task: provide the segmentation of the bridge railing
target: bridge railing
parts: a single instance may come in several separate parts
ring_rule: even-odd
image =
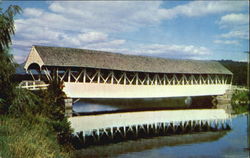
[[[46,88],[50,85],[42,81],[22,81],[19,85],[18,87],[20,88],[24,88],[30,90],[37,90],[48,89]]]

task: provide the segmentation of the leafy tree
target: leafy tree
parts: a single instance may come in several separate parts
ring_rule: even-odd
[[[6,48],[8,49],[11,43],[11,36],[14,35],[15,31],[14,22],[14,17],[16,14],[20,14],[22,11],[22,10],[19,6],[15,5],[10,5],[4,13],[2,8],[0,8],[0,53],[4,53],[4,51]]]
[[[14,75],[16,66],[17,66],[15,62],[13,61],[13,57],[8,51],[9,48],[11,43],[11,36],[14,35],[15,30],[14,23],[14,17],[16,14],[20,14],[22,10],[19,6],[13,5],[11,5],[4,12],[2,8],[0,8],[0,113],[4,113],[8,112],[9,106],[11,103],[15,95],[15,86],[11,81],[11,77]]]

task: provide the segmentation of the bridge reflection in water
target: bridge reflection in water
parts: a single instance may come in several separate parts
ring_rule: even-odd
[[[188,110],[164,110],[150,111],[128,112],[124,112],[104,114],[92,115],[70,117],[69,120],[73,129],[78,136],[76,143],[78,140],[79,147],[83,145],[100,144],[108,142],[113,142],[122,140],[127,139],[135,139],[143,137],[162,136],[167,135],[188,133],[206,131],[223,130],[230,129],[230,115],[226,113],[223,109],[190,109]]]
[[[121,142],[113,144],[94,146],[89,147],[82,150],[77,150],[74,154],[75,157],[97,157],[95,158],[102,157],[114,157],[119,155],[124,154],[135,152],[141,152],[147,150],[152,150],[162,148],[166,146],[178,146],[190,144],[209,142],[216,141],[225,136],[228,132],[229,131],[218,131],[214,132],[206,132],[191,134],[178,135],[166,136],[149,138],[145,139],[131,140],[125,142]]]

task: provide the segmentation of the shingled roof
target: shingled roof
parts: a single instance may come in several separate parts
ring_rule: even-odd
[[[44,66],[67,67],[82,67],[93,68],[108,69],[126,71],[144,72],[161,73],[175,73],[210,74],[232,74],[231,72],[219,63],[214,61],[185,60],[168,59],[143,56],[127,55],[115,53],[101,51],[82,49],[69,48],[59,47],[37,46],[33,46],[31,52],[26,61],[25,68],[26,70],[33,63],[37,63],[40,67]],[[38,54],[31,54],[36,53]]]

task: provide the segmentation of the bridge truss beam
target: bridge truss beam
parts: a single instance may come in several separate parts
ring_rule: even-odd
[[[55,68],[49,68],[45,67],[42,71],[47,81],[51,80],[55,77],[62,81],[66,82],[81,83],[89,83],[112,84],[135,85],[193,85],[226,84],[232,84],[232,75],[215,74],[182,74],[178,73],[174,74],[152,73],[140,72],[131,72],[111,70],[106,70],[90,68],[73,69],[69,68],[65,69]]]

